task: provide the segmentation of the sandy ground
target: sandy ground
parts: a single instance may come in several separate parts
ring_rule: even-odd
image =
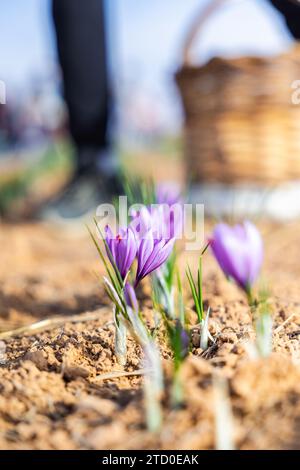
[[[0,376],[0,449],[133,449],[154,448],[177,449],[212,449],[217,445],[216,424],[220,409],[215,377],[220,376],[226,379],[232,412],[234,446],[242,449],[299,448],[300,398],[300,298],[299,293],[300,255],[299,236],[300,222],[283,226],[266,223],[261,225],[266,247],[266,254],[263,276],[273,290],[272,301],[274,313],[274,352],[269,359],[251,359],[244,344],[253,337],[252,321],[242,293],[224,279],[210,253],[206,255],[204,266],[205,303],[212,308],[210,331],[217,341],[206,353],[201,350],[198,343],[197,328],[193,330],[193,348],[182,371],[186,397],[185,405],[180,410],[171,410],[168,388],[163,398],[164,424],[160,433],[155,436],[146,430],[141,376],[131,376],[102,380],[101,374],[120,370],[113,353],[113,329],[111,308],[95,275],[103,269],[86,231],[62,230],[57,227],[38,224],[0,225],[0,333],[45,319],[54,319],[54,323],[33,332],[28,331],[12,337],[2,338]],[[135,371],[141,367],[141,351],[133,340],[129,338],[127,371]],[[154,324],[147,294],[143,302],[145,315],[150,327]],[[167,379],[170,371],[170,352],[162,346],[162,353]],[[195,314],[189,313],[190,327],[194,328],[196,321]],[[181,256],[180,263],[183,268],[186,258]],[[229,423],[225,421],[225,434],[229,429]],[[187,256],[192,263],[195,254]],[[210,229],[210,224],[206,224],[206,234]],[[186,302],[192,308],[190,299]]]

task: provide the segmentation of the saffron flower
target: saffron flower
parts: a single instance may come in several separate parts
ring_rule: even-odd
[[[120,228],[115,237],[109,226],[105,226],[105,236],[107,247],[107,253],[111,263],[116,265],[123,280],[124,280],[129,271],[137,253],[137,244],[134,232],[131,228]]]
[[[242,224],[231,227],[224,223],[218,224],[215,228],[210,243],[211,249],[221,268],[227,277],[234,279],[237,284],[248,294],[251,292],[251,288],[258,276],[262,264],[263,256],[263,244],[261,236],[256,227],[250,221],[246,221]]]
[[[146,235],[141,241],[138,250],[138,264],[135,285],[136,287],[143,278],[157,269],[165,262],[171,253],[174,245],[175,240],[174,238],[168,239],[161,238],[160,240],[155,238],[152,230],[149,230]]]

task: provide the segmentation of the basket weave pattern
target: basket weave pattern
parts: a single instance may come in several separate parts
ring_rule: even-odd
[[[204,66],[196,66],[185,63],[175,76],[180,90],[185,114],[185,155],[189,178],[197,182],[221,182],[231,184],[246,182],[250,183],[275,184],[286,181],[300,179],[300,106],[292,103],[292,83],[300,77],[300,46],[295,46],[289,52],[273,58],[246,57],[238,59],[213,59]]]

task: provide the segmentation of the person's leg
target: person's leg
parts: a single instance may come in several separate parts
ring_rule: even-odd
[[[296,39],[300,39],[300,2],[293,0],[270,0],[274,7],[276,8],[284,15],[287,26],[291,33]]]
[[[63,76],[64,93],[69,113],[69,119],[70,131],[76,147],[79,171],[89,169],[96,164],[95,160],[101,155],[101,151],[107,147],[107,130],[109,101],[106,52],[105,27],[103,4],[103,0],[53,0],[53,15],[56,33],[58,54]]]
[[[107,134],[109,109],[111,109],[108,86],[104,13],[103,8],[104,0],[53,0],[53,16],[57,39],[58,55],[62,70],[65,98],[69,112],[70,131],[75,145],[76,153],[76,170],[73,178],[64,190],[59,194],[42,209],[41,217],[54,220],[64,219],[74,220],[93,212],[101,202],[106,202],[111,198],[122,191],[117,173],[116,161],[110,148]]]

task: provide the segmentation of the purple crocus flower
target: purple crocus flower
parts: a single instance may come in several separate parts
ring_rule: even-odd
[[[154,238],[153,230],[149,230],[145,237],[141,241],[138,250],[138,264],[136,276],[135,287],[146,276],[154,271],[162,265],[167,259],[171,253],[174,245],[175,239],[173,238],[167,240],[162,238],[158,239]]]
[[[263,256],[263,244],[261,236],[256,227],[250,221],[245,221],[242,225],[238,225],[231,227],[224,223],[218,224],[215,228],[212,237],[210,241],[210,245],[215,257],[226,276],[234,279],[239,286],[247,292],[251,291],[251,287],[257,278],[262,264]]]
[[[124,280],[136,256],[137,252],[137,244],[133,230],[130,228],[120,228],[118,232],[115,237],[108,225],[105,227],[106,241],[108,247],[107,252],[109,258],[113,265],[113,261],[118,269],[122,278]]]

